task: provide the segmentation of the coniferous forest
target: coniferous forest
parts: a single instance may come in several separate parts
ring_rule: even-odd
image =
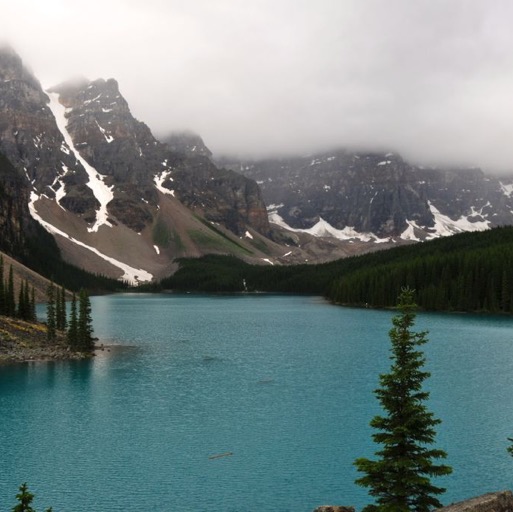
[[[271,292],[317,294],[323,295],[334,302],[346,305],[369,307],[393,307],[402,287],[407,286],[416,290],[416,299],[419,307],[426,310],[504,313],[513,314],[513,227],[502,227],[478,233],[465,233],[427,242],[410,245],[318,265],[281,266],[251,265],[229,256],[207,256],[196,259],[185,259],[180,261],[180,269],[171,277],[161,281],[160,288],[181,291],[228,292]]]

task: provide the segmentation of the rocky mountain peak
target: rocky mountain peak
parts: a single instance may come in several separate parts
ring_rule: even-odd
[[[260,185],[267,204],[272,206],[270,213],[272,221],[286,228],[316,235],[329,235],[343,240],[354,239],[383,241],[390,239],[419,240],[465,231],[483,230],[493,226],[513,223],[511,187],[475,168],[449,168],[425,167],[408,162],[396,153],[340,150],[299,157],[255,161],[225,160],[219,163],[256,180]]]
[[[174,132],[169,134],[161,139],[168,147],[171,151],[185,154],[191,156],[201,155],[209,158],[212,157],[212,153],[198,134],[190,131],[184,131],[180,132]]]
[[[21,80],[39,83],[32,73],[24,64],[21,58],[12,47],[6,44],[0,45],[0,80],[4,81],[15,80]]]
[[[261,241],[269,232],[267,213],[258,186],[251,180],[231,171],[219,169],[208,157],[210,153],[199,136],[189,134],[179,137],[180,146],[170,146],[157,140],[146,125],[134,118],[116,80],[74,78],[43,92],[39,82],[24,66],[21,58],[9,47],[0,52],[0,151],[12,165],[12,173],[0,175],[0,192],[5,191],[10,202],[3,205],[26,205],[22,210],[26,218],[32,217],[54,235],[67,260],[93,271],[139,282],[168,271],[174,258],[211,252],[241,252],[246,255],[267,254],[269,240]],[[10,226],[10,245],[20,244],[14,238],[24,230],[7,221],[10,207],[0,212],[0,226]]]

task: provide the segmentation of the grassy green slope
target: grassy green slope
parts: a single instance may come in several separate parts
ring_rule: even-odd
[[[247,264],[233,257],[217,256],[180,260],[180,269],[175,275],[162,281],[161,287],[184,291],[260,291],[322,294],[339,303],[377,307],[389,307],[394,305],[401,286],[409,286],[417,290],[417,301],[421,307],[432,310],[484,311],[513,313],[513,227],[503,227],[479,233],[466,233],[419,244],[410,245],[318,265],[284,266],[256,266]]]

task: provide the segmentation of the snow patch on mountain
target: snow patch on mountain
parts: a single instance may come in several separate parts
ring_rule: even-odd
[[[101,127],[99,123],[96,121],[95,121],[100,131],[104,137],[107,142],[107,143],[111,143],[114,139],[115,138],[107,134],[105,129]]]
[[[337,229],[320,217],[319,220],[315,225],[310,228],[306,229],[293,228],[287,224],[281,216],[274,209],[269,212],[269,222],[276,224],[288,230],[295,232],[301,232],[309,234],[316,237],[333,237],[342,240],[359,240],[365,242],[383,243],[389,241],[389,238],[381,239],[370,233],[361,233],[357,231],[352,227],[347,226],[342,229]]]
[[[431,232],[427,238],[428,240],[442,236],[449,236],[457,233],[473,231],[483,231],[491,228],[491,223],[486,220],[477,220],[473,221],[470,219],[477,217],[482,218],[482,208],[479,212],[473,207],[471,210],[471,214],[467,216],[462,216],[458,219],[454,220],[447,216],[442,214],[432,203],[428,201],[428,204],[435,221],[435,225]]]
[[[154,176],[154,182],[157,189],[162,192],[162,193],[172,195],[174,198],[175,192],[175,191],[167,188],[163,186],[164,181],[166,180],[171,173],[171,171],[170,170],[166,170],[161,173]],[[173,181],[172,177],[170,180]]]
[[[80,154],[78,150],[76,149],[71,136],[67,129],[66,108],[59,102],[59,93],[52,93],[48,92],[49,101],[49,106],[55,118],[58,127],[66,143],[77,159],[83,166],[89,177],[89,181],[87,184],[100,204],[100,208],[96,211],[96,223],[87,231],[91,232],[96,232],[101,225],[113,226],[108,220],[107,204],[113,199],[113,194],[112,187],[107,186],[104,182],[104,176],[100,175]]]
[[[137,269],[104,254],[99,251],[95,248],[84,243],[70,236],[66,233],[47,222],[38,214],[35,205],[39,197],[33,190],[30,197],[29,208],[31,216],[37,221],[50,233],[54,235],[58,235],[66,238],[73,243],[86,249],[92,252],[113,265],[123,270],[124,274],[121,279],[126,281],[133,285],[137,285],[140,283],[150,281],[153,279],[153,275],[142,269]]]
[[[499,182],[499,183],[504,194],[505,195],[508,197],[512,197],[513,193],[513,183],[506,184],[502,182]]]
[[[405,240],[418,241],[416,242],[422,241],[415,234],[415,229],[421,229],[416,223],[415,221],[409,221],[407,220],[408,227],[401,233],[400,238],[404,240]]]

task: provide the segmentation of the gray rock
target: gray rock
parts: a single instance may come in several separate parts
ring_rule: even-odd
[[[271,159],[255,161],[223,160],[218,162],[259,182],[265,200],[268,205],[281,205],[277,211],[289,226],[299,229],[309,229],[322,218],[338,230],[349,226],[360,232],[370,232],[380,237],[399,236],[407,227],[407,221],[415,221],[427,237],[434,225],[434,217],[427,202],[432,203],[441,213],[455,220],[462,216],[470,217],[470,221],[489,220],[492,226],[513,224],[513,199],[504,192],[498,178],[485,175],[481,170],[474,168],[424,168],[411,164],[395,153],[369,153],[339,150],[331,152],[294,158]]]
[[[513,493],[510,491],[502,491],[498,492],[490,493],[467,500],[439,509],[439,512],[513,512]]]

